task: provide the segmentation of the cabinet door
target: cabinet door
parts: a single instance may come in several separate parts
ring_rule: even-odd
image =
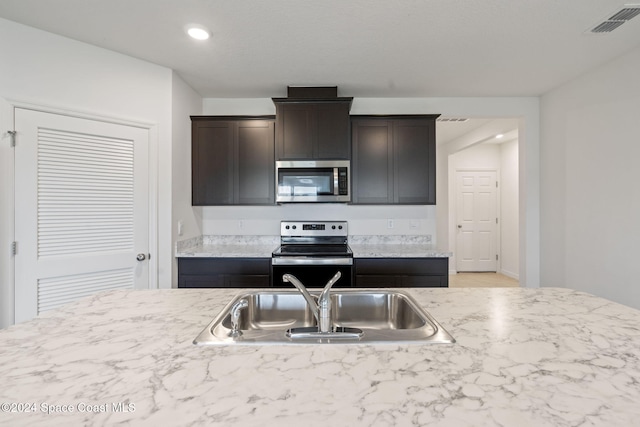
[[[178,285],[179,288],[224,288],[225,284],[222,276],[216,275],[203,276],[191,275],[182,275],[184,276],[179,276]]]
[[[393,202],[393,129],[391,121],[377,120],[358,120],[352,122],[352,153],[353,157],[352,168],[353,191],[352,202],[358,204],[384,204]]]
[[[233,151],[234,123],[225,121],[193,121],[192,126],[192,205],[201,205],[229,204],[233,202]]]
[[[279,160],[286,159],[309,159],[313,158],[314,145],[316,144],[315,125],[316,110],[314,105],[305,103],[282,103],[276,105],[276,135],[277,155]]]
[[[354,260],[355,282],[355,287],[448,287],[448,258],[358,258]]]
[[[389,288],[400,287],[402,283],[402,279],[400,276],[390,275],[356,275],[355,280],[355,287],[362,288]]]
[[[274,131],[274,123],[270,121],[247,120],[238,122],[236,152],[234,200],[238,204],[247,204],[251,205],[266,204],[273,204],[275,200],[275,190]]]
[[[197,287],[236,287],[240,288],[249,287],[261,288],[270,286],[270,274],[271,258],[178,258],[178,287],[182,288]]]
[[[269,275],[224,275],[223,279],[224,287],[231,288],[265,288],[270,286],[270,279]]]
[[[401,287],[447,287],[446,283],[442,276],[420,275],[414,276],[403,276],[401,279]]]
[[[350,104],[343,102],[335,103],[321,103],[316,106],[316,131],[317,137],[314,152],[314,158],[325,159],[343,159],[347,160],[351,158],[350,135],[350,120],[349,116]]]
[[[393,202],[400,204],[435,204],[435,122],[431,120],[396,120],[394,124],[394,193]]]

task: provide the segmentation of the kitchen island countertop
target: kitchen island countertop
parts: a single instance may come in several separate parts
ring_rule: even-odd
[[[634,425],[640,417],[640,311],[583,293],[561,288],[523,289],[515,288],[453,289],[419,288],[406,290],[458,340],[455,344],[364,345],[316,344],[269,346],[194,346],[192,340],[235,294],[238,290],[206,289],[111,291],[78,301],[29,321],[0,331],[0,424],[13,426],[110,425],[118,423],[147,426],[171,425],[272,426],[290,425],[321,426],[523,426]]]

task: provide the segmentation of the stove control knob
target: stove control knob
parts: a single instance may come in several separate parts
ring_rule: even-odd
[[[291,227],[295,230],[297,227],[298,226],[294,225]]]
[[[288,229],[286,230],[290,229],[290,226],[286,225],[288,226],[285,226],[285,229]]]
[[[336,227],[335,224],[334,226],[333,224],[332,229],[334,229],[335,231]]]
[[[342,230],[343,226],[339,225],[341,226],[337,227],[341,230]]]

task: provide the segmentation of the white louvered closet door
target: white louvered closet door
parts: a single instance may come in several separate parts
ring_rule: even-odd
[[[16,307],[16,322],[27,320],[43,312],[103,290],[145,288],[149,287],[148,237],[149,211],[148,182],[148,129],[17,108],[15,112],[16,147],[16,237],[17,245],[15,283]],[[145,260],[137,260],[137,254],[145,254]]]

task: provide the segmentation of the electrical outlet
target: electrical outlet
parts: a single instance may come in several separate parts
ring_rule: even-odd
[[[387,222],[387,228],[390,229],[394,228],[394,220],[392,219],[388,219]]]
[[[179,220],[177,224],[177,230],[178,236],[182,236],[183,234],[183,229],[184,225],[183,220]]]

